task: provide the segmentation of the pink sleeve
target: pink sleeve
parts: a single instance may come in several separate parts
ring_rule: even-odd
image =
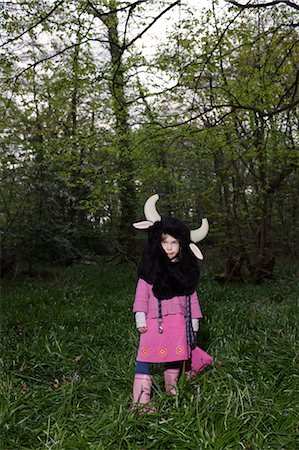
[[[196,291],[191,295],[190,300],[191,298],[191,317],[194,318],[201,318],[203,317],[199,303],[197,292]]]
[[[150,286],[147,282],[142,279],[139,279],[137,284],[135,296],[135,300],[133,306],[133,312],[143,312],[147,313],[148,309],[148,305],[149,293]]]

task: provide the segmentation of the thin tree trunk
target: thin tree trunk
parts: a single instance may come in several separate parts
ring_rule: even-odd
[[[110,90],[112,97],[112,104],[115,120],[115,144],[119,160],[119,170],[118,183],[121,215],[119,227],[119,240],[122,252],[129,256],[135,254],[135,242],[132,231],[132,224],[135,218],[135,210],[136,196],[135,183],[134,162],[130,137],[131,132],[128,120],[128,108],[126,98],[124,72],[122,60],[123,55],[123,51],[120,44],[117,13],[113,11],[107,16],[100,16],[101,19],[108,29],[109,47],[111,58],[111,73]],[[111,4],[111,10],[115,6]]]
[[[275,262],[271,245],[270,237],[271,217],[271,207],[268,189],[267,164],[267,158],[264,140],[264,125],[263,121],[256,117],[256,140],[255,144],[257,151],[257,160],[259,179],[257,185],[258,189],[257,193],[260,213],[257,219],[256,236],[254,250],[252,257],[250,270],[252,279],[255,283],[259,283],[265,280],[273,277],[273,273]]]

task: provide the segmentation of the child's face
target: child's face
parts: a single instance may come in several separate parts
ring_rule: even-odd
[[[162,234],[161,239],[161,245],[168,257],[172,262],[174,262],[178,261],[178,255],[180,250],[180,246],[179,241],[170,235],[168,234]]]

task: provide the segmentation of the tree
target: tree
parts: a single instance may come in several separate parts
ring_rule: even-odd
[[[165,66],[165,52],[173,70],[180,74],[179,81],[172,93],[174,98],[183,88],[185,93],[184,104],[179,104],[179,122],[175,116],[176,125],[181,126],[183,122],[197,124],[200,142],[204,142],[214,156],[216,205],[221,205],[217,222],[225,237],[222,241],[223,253],[227,255],[224,279],[240,279],[242,266],[246,263],[252,279],[259,282],[273,275],[275,247],[273,240],[272,221],[275,207],[274,198],[296,167],[296,106],[298,102],[298,40],[296,31],[293,26],[292,16],[274,11],[270,16],[259,11],[255,16],[239,11],[233,17],[221,18],[212,9],[212,14],[206,16],[207,24],[203,33],[203,22],[193,19],[193,26],[185,24],[186,35],[180,36],[181,50],[179,55],[171,53],[172,49],[169,45],[160,58],[162,70]],[[208,130],[210,137],[204,141],[204,129]]]
[[[3,36],[2,48],[14,48],[19,55],[13,67],[3,78],[9,93],[6,100],[5,114],[10,110],[13,98],[19,96],[19,101],[30,126],[25,134],[26,150],[30,157],[30,165],[35,166],[40,177],[34,179],[35,192],[41,206],[33,221],[43,216],[43,224],[48,221],[47,194],[44,190],[47,182],[55,177],[57,185],[64,184],[64,189],[58,190],[51,184],[51,192],[55,192],[55,202],[61,206],[61,221],[65,220],[72,235],[79,226],[97,220],[99,207],[103,209],[105,216],[99,219],[102,226],[106,219],[119,218],[119,231],[113,230],[114,235],[119,237],[125,255],[133,252],[133,241],[130,225],[133,221],[136,195],[129,103],[130,60],[127,56],[133,49],[135,43],[161,16],[180,2],[159,3],[156,17],[146,20],[133,36],[129,22],[135,20],[133,12],[150,2],[141,0],[129,5],[125,2],[88,2],[37,2],[25,2],[23,11],[8,5],[6,12],[5,32]],[[119,15],[121,15],[123,30],[119,30]],[[22,53],[17,50],[21,40],[23,44]],[[111,197],[115,198],[111,211]]]

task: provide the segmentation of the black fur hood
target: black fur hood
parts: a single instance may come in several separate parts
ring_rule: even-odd
[[[199,267],[197,259],[189,248],[190,240],[190,231],[185,224],[177,219],[170,217],[162,217],[160,221],[155,222],[148,230],[148,241],[145,247],[138,269],[138,276],[153,286],[154,295],[159,299],[169,299],[175,296],[191,295],[196,290],[199,280]],[[161,237],[162,233],[171,235],[179,241],[180,245],[180,261],[176,262],[171,261],[166,254],[161,245]]]

